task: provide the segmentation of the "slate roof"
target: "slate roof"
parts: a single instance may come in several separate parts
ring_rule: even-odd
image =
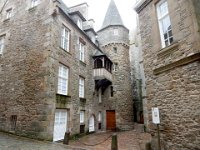
[[[107,10],[104,20],[103,24],[101,28],[102,29],[108,26],[113,25],[122,25],[124,26],[123,22],[120,15],[116,5],[114,1],[115,0],[111,0],[111,1]]]

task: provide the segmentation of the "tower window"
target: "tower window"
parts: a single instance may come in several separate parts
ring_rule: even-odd
[[[112,98],[114,94],[113,87],[113,86],[110,87],[111,96]]]
[[[113,71],[117,71],[118,69],[118,63],[114,63],[113,67]]]
[[[115,36],[118,36],[119,32],[118,34],[118,29],[114,29],[114,31],[113,31]]]
[[[115,53],[117,53],[117,47],[113,47],[114,54]]]

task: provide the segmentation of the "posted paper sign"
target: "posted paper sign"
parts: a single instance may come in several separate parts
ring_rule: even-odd
[[[152,119],[154,124],[160,124],[159,110],[157,107],[153,107],[155,108],[152,108]]]

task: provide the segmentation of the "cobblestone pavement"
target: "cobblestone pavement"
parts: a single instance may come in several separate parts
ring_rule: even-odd
[[[110,150],[111,146],[112,132],[106,132],[96,133],[85,136],[78,140],[74,141],[70,141],[70,145],[68,146],[61,143],[50,142],[33,140],[31,139],[21,137],[3,133],[0,132],[0,150]],[[144,147],[146,141],[147,143],[150,139],[150,135],[146,133],[141,133],[134,131],[128,131],[124,132],[117,132],[118,142],[118,149],[121,150],[144,150]]]
[[[121,150],[144,150],[145,148],[145,143],[150,141],[150,135],[146,133],[140,133],[133,130],[134,131],[117,132],[118,142],[118,149]],[[111,137],[113,133],[111,132],[106,132],[102,133],[97,133],[85,136],[79,140],[75,141],[70,141],[70,145],[78,145],[83,148],[85,148],[89,150],[110,150],[111,148],[111,141],[112,137]],[[88,146],[91,145],[93,146]]]
[[[2,133],[0,131],[0,150],[86,150],[79,147],[72,147],[64,145],[60,143],[41,141],[34,140],[27,138],[25,138],[8,134]]]

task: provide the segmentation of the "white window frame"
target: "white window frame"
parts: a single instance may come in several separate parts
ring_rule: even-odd
[[[60,94],[64,95],[68,95],[68,91],[69,77],[69,68],[61,64],[60,64],[59,68],[58,77],[58,88],[57,93]]]
[[[102,113],[103,112],[99,111],[98,116],[98,122],[102,122]]]
[[[39,4],[39,0],[31,0],[31,8],[35,7]]]
[[[173,44],[173,37],[172,28],[170,28],[167,30],[168,31],[164,33],[164,29],[163,20],[168,19],[168,20],[170,24],[169,28],[171,25],[171,23],[168,9],[168,5],[167,0],[162,0],[156,5],[157,9],[157,14],[159,26],[160,36],[162,45],[162,49],[163,48],[170,45],[172,42]],[[167,10],[163,13],[161,11],[161,6],[164,6],[165,3],[166,7],[165,9]],[[164,35],[164,34],[168,36],[167,37],[165,40]],[[171,36],[168,34],[171,33]],[[172,40],[171,42],[169,41]]]
[[[84,123],[85,119],[85,111],[80,111],[80,123]]]
[[[0,36],[0,54],[2,55],[3,54],[3,50],[5,45],[5,36]]]
[[[79,60],[82,60],[80,61],[85,62],[85,45],[81,42],[79,42]]]
[[[64,26],[62,27],[61,36],[61,48],[67,51],[68,53],[69,51],[69,46],[70,38],[69,40],[70,36],[70,30]]]
[[[12,8],[11,8],[7,10],[6,11],[6,19],[7,19],[11,18],[12,14]]]
[[[77,25],[82,31],[83,27],[83,23],[81,19],[78,19],[77,21]]]
[[[79,96],[80,98],[84,98],[85,96],[85,79],[83,77],[79,77]]]

